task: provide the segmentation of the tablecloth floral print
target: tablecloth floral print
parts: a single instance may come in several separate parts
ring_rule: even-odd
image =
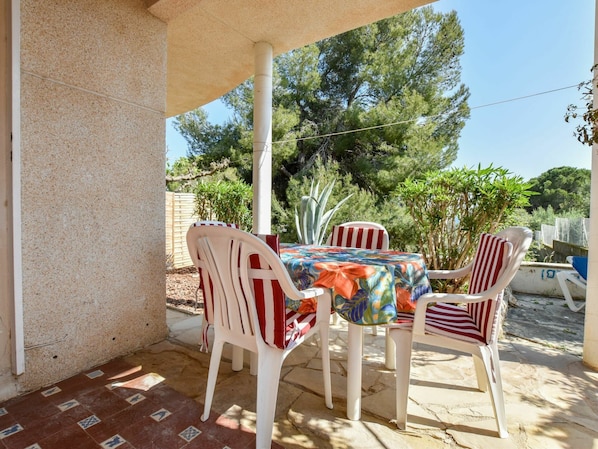
[[[390,323],[395,320],[398,312],[413,312],[418,297],[431,291],[426,267],[421,255],[401,252],[322,246],[283,244],[280,249],[280,255],[291,277],[300,290],[314,286],[332,288],[333,309],[343,318],[355,324],[365,325]],[[287,300],[287,306],[301,312],[309,312],[316,309],[313,300],[307,302]]]

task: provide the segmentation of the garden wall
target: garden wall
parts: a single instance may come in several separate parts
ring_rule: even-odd
[[[193,265],[188,253],[186,242],[186,234],[189,226],[198,220],[194,212],[195,206],[195,194],[191,193],[182,193],[166,192],[165,202],[166,206],[166,265],[167,269],[173,269],[185,267]]]

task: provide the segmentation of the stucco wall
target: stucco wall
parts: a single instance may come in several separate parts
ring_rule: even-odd
[[[21,105],[23,297],[26,365],[25,372],[19,379],[21,391],[36,389],[166,337],[164,254],[164,165],[166,38],[166,24],[148,13],[142,0],[99,0],[55,1],[21,0]]]

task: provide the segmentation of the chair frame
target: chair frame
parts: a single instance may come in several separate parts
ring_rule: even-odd
[[[277,280],[285,295],[293,299],[318,298],[316,323],[302,338],[306,339],[315,333],[319,333],[323,370],[325,403],[328,408],[332,408],[332,401],[328,337],[329,333],[328,325],[330,314],[330,296],[327,290],[320,288],[311,288],[300,291],[294,285],[280,258],[269,246],[256,236],[238,229],[212,226],[191,226],[187,233],[187,243],[190,255],[196,267],[207,270],[214,284],[214,339],[210,361],[202,421],[208,420],[224,343],[229,343],[257,354],[256,444],[257,449],[270,448],[282,364],[290,352],[298,346],[300,342],[282,348],[274,347],[266,343],[260,331],[260,320],[252,287],[252,279],[260,279],[266,282]],[[252,268],[249,259],[250,255],[258,255],[268,268]]]
[[[557,280],[562,291],[566,303],[570,310],[574,312],[579,312],[585,307],[586,303],[585,301],[581,301],[579,306],[574,300],[567,284],[568,281],[586,291],[587,286],[587,282],[576,269],[572,270],[560,271],[556,273]],[[571,263],[571,257],[566,258],[568,262]]]
[[[387,326],[396,345],[397,370],[396,375],[396,425],[404,431],[407,425],[407,415],[412,349],[415,342],[455,350],[472,355],[476,373],[479,391],[489,391],[498,430],[499,437],[504,438],[508,437],[498,346],[498,334],[488,343],[466,341],[426,331],[426,309],[433,303],[444,303],[463,304],[481,302],[488,300],[502,300],[502,293],[514,277],[532,241],[532,233],[529,229],[521,227],[512,227],[495,234],[513,244],[504,270],[492,287],[477,294],[460,294],[430,293],[421,296],[418,300],[411,327],[399,324]],[[475,260],[460,270],[431,270],[428,275],[432,279],[455,279],[470,274],[474,265]]]

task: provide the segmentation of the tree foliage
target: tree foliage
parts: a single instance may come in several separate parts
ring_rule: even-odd
[[[336,162],[341,175],[350,174],[355,185],[383,199],[390,194],[398,182],[410,176],[421,176],[426,170],[446,168],[456,159],[458,136],[469,114],[467,103],[469,91],[460,81],[459,59],[463,52],[463,33],[455,12],[441,14],[426,6],[319,42],[279,56],[274,63],[273,114],[273,188],[282,205],[290,203],[285,196],[290,182],[310,171],[318,158],[326,164]],[[196,163],[207,164],[223,157],[229,158],[243,180],[251,184],[252,131],[253,127],[253,80],[249,80],[223,97],[223,101],[234,111],[234,117],[223,126],[209,125],[206,115],[196,111],[177,117],[177,128],[189,142],[189,156],[201,156]]]
[[[419,247],[429,269],[457,269],[466,265],[472,257],[481,233],[486,232],[493,233],[499,229],[517,209],[528,204],[529,185],[524,183],[522,178],[511,175],[506,169],[490,167],[486,168],[468,169],[464,168],[430,172],[423,179],[417,180],[408,179],[397,187],[397,195],[406,206],[418,229]],[[452,288],[456,289],[461,286],[463,278],[452,283]]]
[[[198,183],[195,189],[196,199],[195,198],[197,216],[202,220],[214,220],[237,224],[242,229],[248,231],[252,231],[252,213],[251,209],[252,199],[252,187],[241,181],[232,182],[212,181]]]
[[[580,143],[591,146],[598,142],[598,133],[596,127],[598,120],[598,109],[595,109],[593,99],[593,91],[596,80],[595,75],[592,80],[588,80],[583,82],[578,85],[578,89],[581,93],[581,100],[585,103],[581,106],[572,103],[567,107],[567,111],[565,115],[565,121],[569,123],[581,119],[581,123],[577,124],[574,135]],[[592,72],[596,72],[598,65],[592,66]]]
[[[585,217],[589,217],[590,199],[591,172],[589,169],[585,169],[570,167],[559,167],[553,168],[530,180],[530,191],[537,193],[530,198],[530,209],[535,209],[539,208],[548,209],[549,207],[557,214],[576,212]]]

